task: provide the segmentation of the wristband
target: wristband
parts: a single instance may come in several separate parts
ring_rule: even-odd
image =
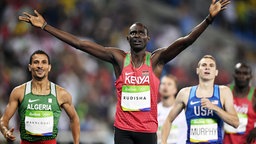
[[[207,19],[205,19],[207,24],[212,24],[212,23],[214,19],[210,14],[205,18]]]
[[[44,30],[45,26],[46,28],[47,22],[45,21],[42,26],[42,27],[40,28]]]

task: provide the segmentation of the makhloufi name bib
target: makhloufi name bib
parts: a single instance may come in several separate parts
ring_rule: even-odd
[[[53,132],[54,120],[53,116],[53,112],[51,111],[36,111],[26,110],[25,117],[25,129],[28,134],[42,136],[51,136]]]

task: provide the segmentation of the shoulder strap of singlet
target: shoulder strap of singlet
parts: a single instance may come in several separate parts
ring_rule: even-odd
[[[55,84],[51,82],[51,94],[56,97],[56,85]]]
[[[231,83],[229,87],[230,87],[231,91],[234,89],[234,83]]]
[[[29,81],[26,83],[25,94],[26,95],[28,94],[31,93],[31,81]],[[50,82],[51,94],[55,96],[56,98],[56,85],[54,83]]]
[[[131,54],[129,53],[127,53],[124,61],[124,67],[128,66],[130,64]]]
[[[251,87],[247,98],[249,98],[247,99],[251,101],[254,94],[254,92],[255,88],[253,87]]]
[[[31,94],[31,81],[28,81],[25,86],[25,95],[29,94],[30,92]]]
[[[192,97],[196,96],[196,92],[197,86],[192,86],[190,92],[189,99],[194,98]]]
[[[147,66],[150,66],[150,60],[151,54],[147,52],[146,54],[145,63]]]
[[[219,98],[220,95],[219,90],[219,86],[218,85],[214,85],[214,96],[218,98]]]

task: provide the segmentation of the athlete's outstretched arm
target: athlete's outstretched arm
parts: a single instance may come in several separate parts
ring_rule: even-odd
[[[167,144],[167,140],[170,133],[173,120],[176,118],[183,109],[184,107],[184,95],[185,93],[183,88],[178,94],[173,107],[171,111],[169,112],[168,116],[165,121],[162,127],[161,134],[161,140],[162,144]]]
[[[90,54],[100,59],[113,63],[115,59],[114,57],[114,53],[119,54],[115,52],[121,52],[121,50],[114,48],[107,48],[94,42],[87,40],[81,40],[75,36],[71,34],[58,29],[54,27],[49,25],[42,16],[43,15],[39,14],[35,9],[34,12],[37,15],[35,16],[30,14],[26,12],[22,13],[24,14],[23,16],[19,16],[19,20],[29,23],[34,26],[42,29],[46,31],[57,38],[66,43],[74,47]]]
[[[215,17],[216,17],[218,13],[225,9],[226,9],[226,7],[230,2],[230,0],[220,0],[216,2],[216,0],[212,0],[212,2],[209,8],[209,13],[210,13],[206,18],[205,20],[204,20],[199,24],[186,36],[180,38],[175,41],[169,46],[165,48],[158,49],[155,53],[156,55],[155,61],[159,62],[160,64],[164,64],[168,62],[178,55],[181,52],[193,43],[205,30],[208,26],[210,24],[211,24],[214,18]]]

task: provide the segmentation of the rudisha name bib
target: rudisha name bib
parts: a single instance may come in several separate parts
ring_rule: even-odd
[[[121,106],[123,111],[149,111],[150,109],[151,102],[150,93],[150,86],[148,85],[123,85],[122,90],[121,102]]]

